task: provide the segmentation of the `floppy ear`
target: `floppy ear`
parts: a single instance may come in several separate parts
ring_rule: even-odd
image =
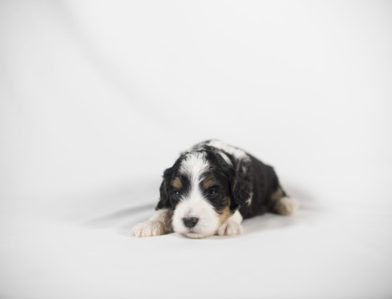
[[[158,203],[155,208],[156,210],[161,209],[171,209],[172,207],[170,201],[167,187],[170,181],[171,174],[172,172],[172,168],[169,168],[165,170],[163,176],[163,180],[160,186],[160,198]]]
[[[250,197],[252,193],[253,186],[249,174],[249,166],[246,162],[240,161],[236,167],[235,173],[231,187],[232,195],[232,201],[229,208],[233,211],[236,209],[245,205]]]

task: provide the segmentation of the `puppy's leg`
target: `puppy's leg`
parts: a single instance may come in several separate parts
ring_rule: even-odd
[[[227,219],[218,229],[217,234],[223,236],[223,235],[230,236],[235,235],[242,234],[243,230],[241,223],[243,219],[239,211],[237,210],[234,214]]]
[[[272,202],[272,206],[271,211],[278,214],[283,215],[290,215],[294,213],[298,207],[298,205],[297,201],[292,198],[288,197],[281,187],[278,187],[277,191],[274,192],[271,197]]]
[[[137,237],[145,237],[156,236],[172,232],[172,228],[171,223],[172,212],[167,209],[158,209],[155,213],[147,222],[140,223],[133,227],[132,232],[131,230],[131,235]]]

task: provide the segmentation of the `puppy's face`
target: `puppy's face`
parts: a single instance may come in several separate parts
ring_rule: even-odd
[[[164,180],[161,186],[161,201],[165,200],[168,207],[173,210],[172,225],[174,231],[191,238],[200,238],[213,235],[224,221],[233,214],[231,208],[233,203],[231,187],[234,175],[234,171],[232,167],[229,159],[213,151],[204,150],[204,151],[193,152],[184,154],[177,160],[173,167],[165,171]]]

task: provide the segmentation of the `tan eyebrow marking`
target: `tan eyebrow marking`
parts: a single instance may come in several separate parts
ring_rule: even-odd
[[[204,189],[208,189],[208,188],[213,186],[216,185],[216,180],[212,177],[207,177],[202,183]]]
[[[180,179],[181,178],[176,177],[171,183],[172,186],[177,189],[182,189],[182,183]]]

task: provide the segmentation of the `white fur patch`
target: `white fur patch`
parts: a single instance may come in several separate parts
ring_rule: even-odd
[[[250,196],[246,201],[246,203],[245,201],[246,205],[250,206],[252,202],[253,196],[253,191],[252,193],[251,191]]]
[[[208,169],[209,165],[207,159],[206,161],[205,153],[201,152],[190,152],[192,153],[187,153],[185,158],[182,162],[180,168],[180,172],[187,175],[191,178],[192,181],[199,182],[201,174],[205,172]]]
[[[292,198],[288,197],[283,197],[279,199],[278,199],[275,205],[275,211],[280,214],[283,215],[290,215],[294,213],[297,209],[298,208],[298,204],[297,201]]]
[[[162,222],[154,221],[149,221],[141,223],[140,223],[135,226],[131,231],[131,235],[137,237],[148,237],[161,235],[165,233],[164,225]]]
[[[242,220],[242,217],[238,210],[220,226],[217,232],[218,235],[225,236],[229,236],[241,234],[243,233],[243,229],[241,224]]]
[[[131,235],[137,237],[145,237],[156,236],[164,234],[172,231],[170,222],[171,218],[171,212],[166,209],[162,209],[155,212],[155,213],[147,222],[140,223],[133,227],[132,232],[131,230]]]
[[[230,160],[226,154],[221,151],[218,152],[219,154],[225,161],[228,165],[232,165],[232,164]]]
[[[224,151],[233,156],[237,159],[240,160],[248,160],[249,158],[245,151],[242,150],[233,146],[227,144],[219,140],[211,140],[206,143],[209,146],[211,146],[223,151]]]

